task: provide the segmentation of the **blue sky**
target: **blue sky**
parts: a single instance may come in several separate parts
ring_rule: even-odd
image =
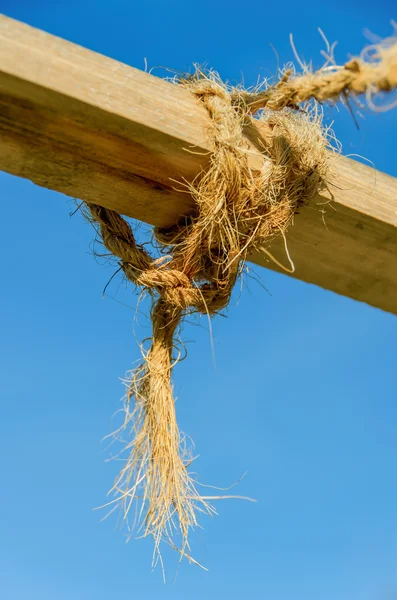
[[[396,361],[397,320],[394,316],[269,271],[259,271],[268,292],[251,281],[233,297],[227,318],[213,321],[215,363],[207,329],[186,324],[182,333],[190,354],[174,373],[180,427],[194,439],[198,454],[197,468],[202,482],[225,487],[249,471],[235,492],[256,497],[257,505],[238,501],[219,501],[217,519],[202,518],[204,529],[191,535],[194,556],[209,568],[209,573],[183,563],[175,584],[176,556],[165,550],[168,583],[164,587],[160,570],[151,573],[151,542],[143,539],[126,544],[112,517],[103,523],[92,509],[102,503],[119,465],[105,462],[107,454],[99,440],[111,430],[111,416],[118,408],[122,390],[119,379],[139,356],[133,330],[135,294],[115,280],[103,300],[101,293],[112,271],[95,263],[89,247],[94,233],[79,215],[69,218],[73,206],[69,198],[0,172],[2,208],[0,316],[2,321],[0,452],[0,591],[4,600],[102,600],[113,597],[154,599],[263,598],[270,600],[389,600],[397,597]],[[321,27],[330,41],[339,40],[336,56],[340,62],[363,47],[365,28],[382,36],[390,35],[394,4],[391,0],[308,4],[286,0],[283,4],[252,1],[248,6],[230,2],[175,2],[0,0],[1,12],[139,68],[159,65],[185,71],[196,61],[216,68],[224,78],[249,84],[276,71],[277,61],[269,43],[276,47],[281,63],[293,57],[289,42],[290,31],[302,56],[320,66],[322,43],[316,27]],[[395,137],[397,113],[366,115],[357,131],[347,111],[327,111],[345,153],[363,154],[381,170],[396,176]],[[142,316],[135,333],[138,339],[148,336],[149,325]]]

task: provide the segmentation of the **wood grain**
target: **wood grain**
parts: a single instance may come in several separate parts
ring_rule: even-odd
[[[154,225],[168,226],[193,209],[189,195],[177,191],[184,180],[190,181],[206,166],[211,148],[206,111],[187,91],[168,82],[0,15],[0,169],[32,181],[37,184],[83,200],[94,202]],[[338,157],[335,164],[336,172],[331,188],[334,199],[318,197],[298,215],[288,233],[288,248],[296,266],[295,277],[397,314],[397,180],[347,158]],[[247,138],[253,141],[252,164],[261,164],[259,154],[255,154],[255,138],[260,134],[253,128],[246,130]],[[286,264],[284,245],[277,241],[270,250],[281,262]],[[263,254],[254,254],[251,261],[279,271]]]
[[[288,247],[296,268],[294,277],[397,314],[397,180],[364,165],[343,157],[336,159],[337,176],[331,188],[334,194],[333,203],[324,198],[318,197],[295,217],[295,222],[288,232]],[[283,264],[288,265],[283,244],[277,243],[272,246],[271,251]],[[266,256],[258,254],[252,257],[253,262],[270,267]],[[276,265],[271,265],[273,269],[280,271]]]

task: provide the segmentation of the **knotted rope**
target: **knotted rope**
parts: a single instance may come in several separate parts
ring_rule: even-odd
[[[104,246],[116,257],[127,279],[149,292],[153,299],[151,317],[153,330],[150,349],[143,356],[143,362],[132,374],[126,397],[124,428],[133,432],[126,447],[128,458],[112,489],[116,494],[115,501],[123,503],[125,518],[135,498],[140,504],[142,535],[153,535],[157,551],[162,538],[172,543],[176,533],[181,535],[180,553],[186,555],[189,528],[197,524],[196,510],[213,513],[214,509],[196,489],[197,483],[187,470],[192,459],[177,425],[170,373],[177,359],[173,355],[175,333],[184,316],[192,312],[214,315],[227,306],[235,283],[250,252],[267,244],[276,235],[284,235],[300,205],[309,201],[326,184],[329,168],[328,137],[318,116],[288,109],[311,97],[321,100],[334,99],[340,94],[363,92],[373,85],[377,90],[396,87],[396,47],[388,49],[383,62],[371,67],[355,60],[331,74],[307,75],[288,82],[287,77],[264,92],[255,95],[226,87],[215,75],[205,76],[201,73],[180,82],[204,104],[211,118],[211,132],[214,148],[209,168],[189,186],[196,208],[192,216],[167,229],[154,229],[154,236],[167,257],[153,258],[135,239],[129,224],[115,212],[94,204],[88,204],[91,219],[98,225]],[[254,112],[265,109],[260,117],[270,134],[261,138],[263,163],[261,169],[249,167],[250,148],[242,129]]]

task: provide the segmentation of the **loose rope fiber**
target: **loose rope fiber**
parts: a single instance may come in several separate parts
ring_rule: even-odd
[[[394,89],[397,85],[397,45],[387,44],[379,48],[371,64],[357,58],[331,72],[307,73],[291,80],[289,71],[276,85],[255,94],[224,85],[215,74],[205,75],[198,70],[194,76],[179,81],[206,107],[211,120],[211,135],[214,146],[209,169],[188,186],[195,204],[194,214],[172,227],[154,230],[154,236],[164,256],[155,259],[135,239],[129,224],[115,212],[94,204],[88,204],[89,217],[98,227],[104,246],[117,258],[126,278],[152,296],[152,334],[150,350],[143,352],[143,363],[132,373],[125,400],[125,418],[123,428],[130,436],[125,448],[127,459],[111,491],[116,494],[113,502],[123,505],[123,515],[126,519],[133,502],[137,501],[138,531],[154,537],[156,551],[160,553],[160,543],[163,539],[189,558],[188,531],[197,524],[197,512],[215,513],[214,507],[197,490],[198,483],[189,470],[192,454],[178,428],[171,379],[172,368],[177,361],[174,338],[181,322],[186,315],[196,312],[213,316],[227,306],[235,283],[243,268],[247,256],[255,249],[265,246],[277,235],[284,235],[298,208],[327,186],[329,171],[328,132],[323,128],[317,111],[296,110],[299,104],[313,98],[319,102]],[[255,114],[272,134],[261,140],[263,164],[261,169],[249,167],[249,144],[243,134],[243,127]]]

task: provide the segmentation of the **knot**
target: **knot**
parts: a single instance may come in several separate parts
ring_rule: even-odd
[[[175,269],[159,268],[153,268],[141,273],[135,280],[136,284],[148,289],[155,289],[167,303],[173,307],[186,311],[190,307],[197,307],[201,306],[201,301],[199,290],[192,286],[190,279],[182,272]],[[125,274],[129,277],[129,264],[124,270]]]
[[[189,189],[196,207],[195,213],[181,223],[166,229],[155,229],[154,233],[159,245],[171,258],[165,263],[151,257],[144,247],[136,242],[129,224],[117,213],[93,204],[88,205],[92,218],[99,226],[105,248],[120,259],[120,264],[127,278],[135,284],[161,297],[169,306],[185,312],[192,311],[213,314],[227,306],[235,282],[249,253],[286,230],[299,206],[314,196],[325,180],[328,166],[326,151],[327,141],[318,118],[296,113],[267,113],[258,120],[252,120],[249,107],[238,101],[237,93],[228,89],[215,74],[205,75],[199,71],[195,76],[180,82],[204,104],[210,116],[209,132],[214,142],[214,150],[208,171],[191,183]],[[257,130],[259,139],[261,126],[267,129],[266,145],[263,149],[263,169],[251,169],[248,158],[251,150],[243,131],[248,119]],[[280,82],[280,86],[289,84],[290,71]]]
[[[175,269],[159,268],[152,268],[138,275],[136,282],[137,284],[147,288],[155,288],[160,292],[166,289],[182,288],[186,288],[191,285],[188,277],[183,273]],[[127,276],[128,276],[130,265],[123,269]]]

